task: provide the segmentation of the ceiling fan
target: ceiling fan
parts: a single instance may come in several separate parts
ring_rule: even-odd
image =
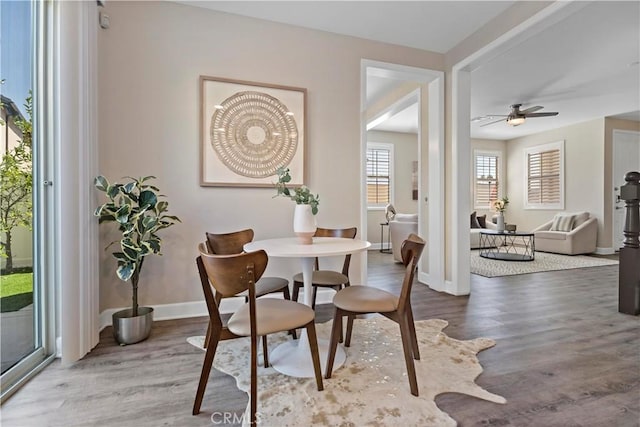
[[[501,117],[500,119],[479,125],[482,127],[503,121],[512,126],[518,126],[524,123],[527,118],[544,117],[549,117],[558,115],[558,112],[543,112],[539,113],[535,112],[545,108],[541,106],[534,106],[520,111],[521,104],[512,104],[510,113],[507,115],[487,115],[474,118],[470,121],[475,122]]]

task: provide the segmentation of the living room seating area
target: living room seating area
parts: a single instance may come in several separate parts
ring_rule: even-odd
[[[471,221],[470,228],[470,249],[476,249],[480,248],[480,232],[487,229],[496,230],[497,226],[491,221],[486,221],[486,214],[478,217],[475,211],[471,214],[470,221]]]
[[[535,247],[536,251],[550,252],[569,255],[588,254],[596,251],[597,236],[598,230],[597,218],[593,217],[587,212],[580,212],[576,213],[559,213],[555,215],[553,219],[541,225],[533,230],[535,237]]]
[[[409,235],[418,233],[418,214],[408,214],[396,213],[389,222],[389,229],[393,255],[395,262],[402,262],[401,248],[403,240],[406,240]]]

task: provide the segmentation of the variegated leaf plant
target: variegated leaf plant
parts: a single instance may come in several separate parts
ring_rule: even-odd
[[[132,315],[137,316],[138,309],[137,294],[139,276],[144,261],[144,257],[150,254],[161,255],[161,249],[162,239],[158,236],[159,231],[169,227],[180,221],[178,217],[167,214],[168,208],[168,202],[160,199],[166,196],[159,194],[159,189],[148,182],[156,177],[150,176],[138,178],[127,177],[130,181],[123,184],[115,183],[111,184],[104,176],[97,176],[94,180],[95,187],[106,194],[108,201],[97,208],[93,214],[99,218],[99,223],[108,222],[117,222],[122,238],[109,244],[104,250],[119,242],[120,250],[112,253],[117,261],[117,268],[116,273],[119,279],[125,282],[131,280],[133,290],[132,303]]]

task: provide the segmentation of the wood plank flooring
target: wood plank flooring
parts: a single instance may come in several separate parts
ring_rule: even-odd
[[[463,395],[447,394],[437,397],[437,404],[463,426],[606,426],[623,427],[640,425],[640,318],[617,313],[617,266],[600,267],[494,278],[472,275],[472,294],[467,297],[456,297],[435,292],[419,284],[414,285],[412,300],[416,319],[441,318],[450,322],[445,332],[453,338],[468,339],[482,336],[497,339],[496,347],[480,353],[479,358],[485,370],[477,381],[482,386],[507,398],[507,405],[499,405]],[[2,427],[53,426],[191,426],[236,425],[224,422],[224,413],[241,414],[247,403],[247,396],[238,390],[232,378],[213,370],[200,416],[191,416],[191,410],[204,354],[184,341],[187,336],[204,334],[206,322],[204,318],[156,322],[150,340],[128,347],[116,346],[109,329],[102,332],[100,344],[90,354],[70,368],[63,368],[56,361],[3,404],[0,415]],[[391,255],[370,251],[369,262],[370,285],[394,291],[398,289],[402,268],[393,262]],[[317,308],[318,322],[329,320],[333,312],[329,304]]]

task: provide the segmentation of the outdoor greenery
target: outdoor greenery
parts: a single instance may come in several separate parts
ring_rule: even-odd
[[[28,118],[18,117],[11,119],[20,130],[22,134],[22,138],[16,146],[10,149],[3,155],[0,167],[0,233],[4,238],[0,243],[0,255],[6,258],[5,274],[11,274],[13,270],[12,232],[17,226],[31,227],[32,221],[32,186],[33,182],[32,165],[32,116],[33,110],[31,93],[24,104]],[[2,124],[8,126],[8,122]]]
[[[166,214],[169,202],[159,199],[165,196],[158,194],[159,189],[147,182],[156,177],[133,178],[129,177],[130,181],[123,184],[110,184],[104,176],[97,176],[94,181],[95,187],[106,194],[108,201],[97,208],[94,215],[99,217],[99,223],[108,222],[116,222],[121,233],[121,239],[110,243],[105,250],[115,243],[119,243],[120,249],[112,254],[117,261],[116,275],[123,281],[131,280],[133,293],[132,298],[132,316],[138,316],[138,306],[137,295],[139,276],[145,257],[150,254],[160,255],[162,239],[156,234],[161,230],[169,227],[180,221],[178,217]]]
[[[23,273],[21,274],[13,274],[6,276],[0,276],[0,312],[6,312],[16,311],[33,303],[33,277],[32,273]]]
[[[281,168],[277,170],[278,177],[278,181],[276,184],[277,194],[273,197],[282,196],[287,197],[294,201],[297,204],[305,204],[310,205],[313,215],[318,214],[319,195],[313,195],[308,187],[302,186],[291,189],[286,185],[291,181],[290,170],[287,168]]]

